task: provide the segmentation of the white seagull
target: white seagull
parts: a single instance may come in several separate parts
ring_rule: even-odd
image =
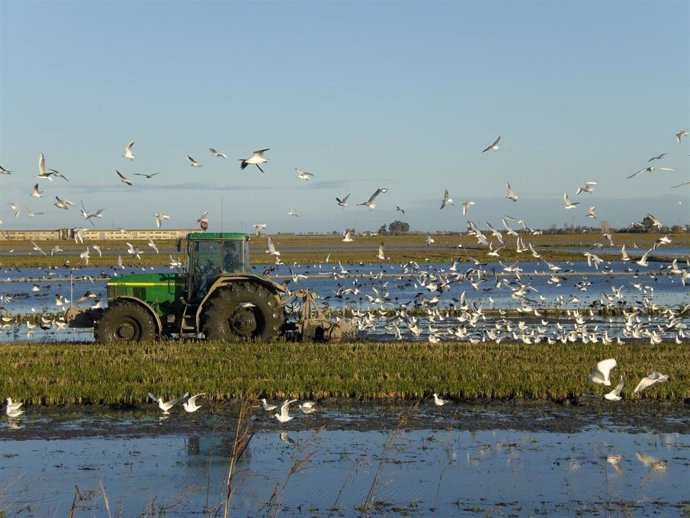
[[[369,210],[373,210],[375,207],[375,200],[378,195],[384,193],[385,193],[389,190],[386,188],[378,188],[371,196],[368,200],[359,204],[359,205],[364,206],[366,206]]]
[[[683,137],[689,136],[688,135],[688,130],[682,130],[675,134],[677,143],[680,144]]]
[[[273,415],[279,422],[284,423],[289,421],[294,418],[288,414],[290,404],[295,402],[298,400],[285,400],[280,407],[280,412]]]
[[[598,362],[596,368],[592,372],[592,374],[588,377],[591,381],[597,384],[601,384],[607,386],[611,385],[610,377],[609,376],[612,369],[616,367],[617,363],[615,359],[611,358]]]
[[[437,406],[442,406],[449,402],[439,397],[437,393],[434,393],[433,396],[434,404]]]
[[[264,411],[270,411],[274,410],[279,407],[278,406],[273,404],[269,404],[266,399],[267,398],[261,398],[260,400],[262,403],[262,407]]]
[[[578,188],[575,195],[579,195],[581,193],[591,193],[596,185],[597,185],[597,182],[593,181],[587,181],[584,186]]]
[[[11,175],[13,171],[7,169],[0,165],[0,174],[5,175]]]
[[[315,404],[317,403],[310,401],[306,401],[298,405],[303,414],[310,414],[315,412],[316,411]]]
[[[578,202],[572,202],[569,197],[567,193],[568,192],[564,192],[563,199],[564,203],[564,207],[566,210],[570,209],[574,209],[580,203]]]
[[[126,184],[127,186],[131,186],[134,184],[121,173],[116,169],[116,173],[119,177],[122,183]]]
[[[505,181],[506,185],[506,198],[514,202],[518,201],[518,196],[513,192],[509,183]]]
[[[155,396],[149,392],[149,398],[158,403],[158,407],[162,410],[164,414],[169,414],[171,408],[175,406],[175,405],[181,398],[173,399],[169,401],[164,401],[163,398]]]
[[[269,161],[263,157],[263,153],[271,149],[270,148],[266,148],[260,150],[254,151],[252,156],[244,159],[240,159],[241,163],[241,169],[243,170],[249,165],[254,165],[263,173],[265,172],[260,166],[260,164],[264,164]]]
[[[280,256],[280,252],[276,250],[275,246],[270,236],[268,236],[267,247],[266,253],[273,255],[277,257]]]
[[[654,371],[649,375],[645,377],[640,381],[636,387],[633,392],[637,393],[654,384],[660,382],[665,382],[669,380],[671,376],[662,374],[658,371]]]
[[[205,396],[205,393],[200,393],[190,397],[188,392],[183,397],[183,407],[186,412],[191,413],[196,412],[202,406],[197,405],[196,402],[197,398],[202,397],[200,396]]]
[[[448,190],[445,190],[443,198],[441,204],[440,209],[444,209],[447,205],[451,205],[454,204],[453,200],[450,196]]]
[[[587,213],[586,212],[586,217],[593,219],[597,219],[596,212],[596,206],[591,206],[593,207],[589,207]]]
[[[24,404],[21,402],[14,403],[12,399],[8,397],[6,407],[6,415],[10,418],[14,418],[18,417],[25,412],[19,408]]]
[[[483,153],[490,150],[493,151],[497,151],[499,148],[499,142],[501,138],[500,135],[495,141],[484,149],[483,149],[482,153]]]
[[[307,171],[300,170],[298,169],[294,169],[297,171],[297,175],[298,179],[305,181],[309,181],[310,178],[314,176],[313,174]]]
[[[622,390],[624,386],[623,376],[621,376],[619,382],[615,388],[609,393],[605,394],[605,399],[612,401],[619,401],[622,399],[620,395]]]
[[[209,151],[216,157],[225,159],[227,158],[226,154],[223,153],[213,148],[209,148]]]
[[[165,401],[161,398],[156,396],[149,392],[148,395],[151,400],[158,403],[158,407],[162,410],[164,414],[168,414],[171,409],[181,398],[177,398],[169,401]]]
[[[125,149],[125,153],[123,157],[131,161],[135,158],[135,156],[132,151],[132,148],[135,142],[136,141],[131,141],[126,145]]]
[[[148,179],[150,179],[154,176],[158,175],[159,173],[160,172],[156,172],[154,173],[133,173],[133,174],[138,176],[142,176]]]
[[[627,177],[629,179],[643,172],[646,172],[653,173],[658,170],[659,171],[676,171],[673,168],[661,167],[648,166],[648,167],[642,169],[632,174]]]
[[[189,155],[186,155],[186,157],[190,163],[191,167],[195,167],[196,168],[201,167],[204,165],[198,162],[193,158]]]
[[[37,182],[33,187],[31,196],[37,198],[39,198],[43,196],[43,191],[42,193],[39,189],[39,185]]]
[[[339,206],[345,208],[343,207],[347,207],[347,201],[351,194],[352,193],[348,193],[347,195],[342,198],[337,197],[335,198]]]
[[[46,168],[45,162],[45,158],[42,152],[39,157],[38,165],[39,171],[37,178],[42,179],[47,179],[52,182],[52,173],[48,172]]]
[[[465,215],[466,215],[469,210],[471,206],[475,205],[475,202],[473,201],[464,201],[462,205],[462,214]]]
[[[156,212],[155,215],[156,225],[158,229],[160,229],[164,221],[170,219],[170,216],[161,212]]]

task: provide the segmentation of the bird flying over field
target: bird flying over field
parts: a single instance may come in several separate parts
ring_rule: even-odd
[[[136,141],[131,141],[126,145],[125,149],[125,153],[124,153],[123,157],[131,161],[136,157],[133,153],[132,148],[135,142]]]
[[[213,156],[220,158],[226,159],[227,158],[226,154],[216,150],[217,149],[211,148],[209,148],[209,150]]]
[[[347,195],[341,198],[337,197],[335,198],[339,206],[344,208],[347,207],[347,201],[349,198],[351,194],[352,193],[348,193]]]
[[[252,156],[244,159],[240,159],[241,163],[241,169],[243,170],[249,165],[254,165],[263,173],[265,172],[260,166],[260,164],[265,164],[269,160],[263,157],[263,153],[271,149],[269,148],[265,148],[263,149],[254,151]]]
[[[186,155],[186,157],[189,162],[191,167],[193,167],[198,168],[203,166],[203,164],[198,162],[193,158],[189,155]]]
[[[367,201],[361,203],[358,205],[365,206],[370,210],[372,210],[376,207],[375,202],[376,197],[383,193],[385,193],[389,190],[386,188],[378,188],[370,197]]]
[[[122,183],[123,183],[128,186],[133,186],[133,183],[128,179],[120,172],[116,168],[116,173],[120,179]]]
[[[616,367],[617,363],[615,359],[611,358],[598,362],[596,368],[592,372],[588,379],[597,384],[601,384],[607,386],[611,385],[610,377],[609,376],[612,369]]]

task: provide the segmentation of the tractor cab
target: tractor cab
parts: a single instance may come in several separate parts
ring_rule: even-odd
[[[220,275],[233,274],[246,274],[249,268],[249,256],[248,235],[241,233],[192,233],[187,236],[187,255],[188,259],[187,270],[187,293],[191,295],[190,300],[200,301],[206,294],[209,288]]]

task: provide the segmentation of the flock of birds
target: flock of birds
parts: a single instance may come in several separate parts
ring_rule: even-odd
[[[180,397],[168,400],[149,392],[147,397],[156,404],[162,413],[163,419],[167,418],[177,403],[181,401],[185,413],[194,413],[203,407],[197,403],[198,399],[205,396],[205,392],[192,395],[186,393]],[[280,423],[287,423],[296,417],[289,413],[289,406],[299,401],[295,399],[286,399],[279,405],[268,402],[266,398],[259,399],[263,411],[268,412],[278,411],[272,416]],[[610,372],[618,365],[614,357],[598,362],[588,379],[597,385],[611,386]],[[655,384],[669,381],[671,377],[654,370],[651,374],[642,378],[633,391],[634,395]],[[9,396],[6,400],[5,413],[9,420],[15,420],[21,417],[24,413],[22,402],[16,402]],[[605,399],[612,401],[620,401],[622,398],[621,394],[624,386],[623,375],[614,389],[604,395]],[[302,414],[310,415],[317,411],[316,402],[307,400],[299,403],[298,407]],[[436,392],[432,396],[434,406],[442,407],[452,401],[440,397]]]

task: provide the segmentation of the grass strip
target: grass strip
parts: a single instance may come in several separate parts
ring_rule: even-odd
[[[145,402],[149,391],[169,399],[185,392],[204,392],[212,399],[218,401],[244,397],[301,398],[420,399],[434,392],[456,399],[524,399],[563,400],[589,393],[604,394],[613,388],[596,386],[587,377],[598,361],[612,356],[618,363],[611,376],[614,386],[622,374],[626,382],[622,395],[627,399],[685,400],[690,397],[690,347],[673,343],[652,344],[646,343],[611,345],[577,343],[549,345],[513,343],[492,344],[446,343],[432,344],[419,342],[326,344],[308,343],[239,343],[163,342],[149,344],[104,346],[89,344],[44,343],[38,344],[14,343],[0,345],[0,385],[3,395],[35,405],[85,404],[137,404]],[[670,382],[654,385],[638,395],[632,392],[638,381],[655,370],[673,376]]]

